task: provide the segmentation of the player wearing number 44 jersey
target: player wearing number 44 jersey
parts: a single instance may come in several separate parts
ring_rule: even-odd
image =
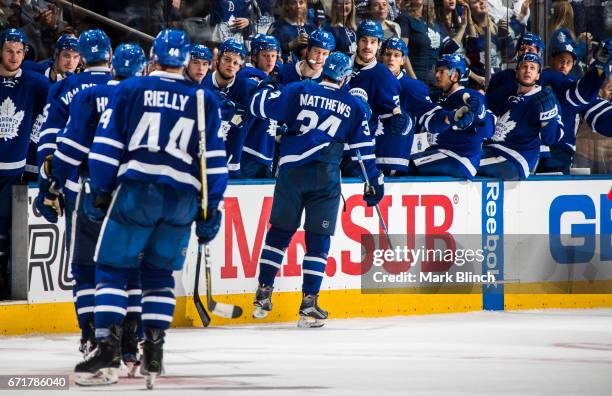
[[[126,288],[130,273],[140,269],[142,286],[142,322],[144,337],[141,373],[147,377],[147,387],[152,387],[155,376],[161,372],[165,331],[171,325],[175,304],[173,271],[182,269],[196,213],[202,213],[197,204],[205,182],[208,203],[206,220],[197,220],[196,234],[205,242],[212,240],[219,228],[221,217],[218,207],[223,197],[227,182],[224,144],[218,133],[220,122],[219,104],[214,95],[195,86],[183,77],[184,66],[188,57],[189,43],[185,31],[166,29],[159,33],[152,46],[152,62],[161,69],[146,77],[128,79],[118,86],[108,107],[102,115],[89,156],[89,165],[95,208],[106,213],[95,252],[96,272],[95,321],[97,349],[75,368],[77,382],[104,368],[119,367],[121,356],[122,323],[126,314],[128,299]],[[202,175],[200,170],[202,155],[206,162],[206,174]],[[205,153],[200,152],[199,145],[205,133]]]
[[[260,260],[259,285],[256,292],[253,317],[264,318],[272,308],[271,296],[275,278],[283,260],[284,253],[301,222],[302,212],[305,212],[305,228],[306,251],[302,267],[303,277],[303,295],[298,325],[302,327],[320,327],[329,314],[317,305],[318,294],[324,275],[331,238],[334,233],[340,198],[340,164],[345,143],[349,146],[355,163],[358,149],[362,153],[367,174],[374,189],[368,191],[364,198],[371,207],[382,199],[384,192],[383,176],[376,167],[373,141],[369,131],[366,113],[360,101],[341,87],[351,72],[351,60],[342,53],[334,52],[327,58],[323,71],[323,81],[318,84],[312,81],[294,82],[277,91],[264,80],[262,88],[255,93],[251,102],[250,111],[255,117],[276,119],[287,124],[287,134],[282,138],[280,146],[279,174],[276,183],[270,220],[271,227],[267,234]]]

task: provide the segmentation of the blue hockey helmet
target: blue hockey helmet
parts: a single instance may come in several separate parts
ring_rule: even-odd
[[[251,41],[251,54],[255,56],[261,51],[270,50],[274,50],[280,53],[281,49],[280,44],[276,38],[272,35],[260,34],[256,34]]]
[[[85,63],[88,64],[106,61],[110,61],[111,55],[111,43],[106,33],[99,29],[92,29],[84,32],[79,36],[78,43],[78,51],[81,55]]]
[[[401,38],[393,37],[384,41],[381,47],[381,54],[384,54],[387,49],[391,49],[400,51],[401,52],[403,56],[408,56],[409,52],[408,48],[405,43]]]
[[[158,33],[151,48],[151,59],[155,62],[163,66],[174,67],[179,67],[186,66],[189,56],[190,43],[186,31],[175,29],[164,29]]]
[[[352,59],[345,54],[341,52],[332,52],[327,58],[323,67],[323,75],[337,82],[339,82],[344,78],[348,76],[352,73]]]
[[[27,38],[22,30],[14,28],[8,28],[0,33],[0,45],[2,45],[6,42],[21,42],[24,46],[24,51],[28,51],[28,42]]]
[[[128,77],[136,76],[143,71],[146,60],[143,49],[138,44],[120,44],[114,51],[112,59],[112,66],[115,76]]]
[[[54,46],[55,53],[57,54],[64,50],[79,52],[79,42],[75,35],[66,34],[59,37]]]
[[[516,47],[517,51],[524,45],[533,46],[537,48],[538,53],[540,56],[544,53],[545,45],[542,39],[539,35],[532,33],[525,33],[518,38]]]
[[[309,35],[308,40],[308,48],[317,47],[326,50],[333,51],[336,45],[335,40],[333,36],[330,32],[325,31],[321,29],[316,29]]]
[[[464,58],[458,54],[444,54],[436,61],[435,66],[436,68],[443,67],[448,68],[451,76],[456,72],[460,73],[459,74],[459,81],[465,80],[468,76],[468,69],[467,64]]]
[[[233,38],[228,38],[219,45],[218,50],[218,55],[219,59],[225,52],[231,52],[239,54],[241,58],[245,58],[247,53],[246,49],[243,44],[239,41]]]
[[[208,61],[209,63],[212,62],[213,55],[209,48],[207,46],[200,44],[192,44],[189,51],[191,59],[196,59]]]
[[[543,64],[542,58],[541,58],[539,54],[533,53],[525,53],[517,59],[517,70],[521,64],[525,62],[530,62],[537,63],[539,66],[539,70],[542,70]]]
[[[367,36],[374,37],[382,41],[384,38],[384,34],[382,26],[379,21],[369,20],[364,20],[358,26],[356,34],[358,39],[363,36]]]

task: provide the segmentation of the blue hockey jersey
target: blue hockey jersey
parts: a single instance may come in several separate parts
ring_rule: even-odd
[[[350,78],[349,83],[350,88],[361,88],[368,94],[368,103],[372,111],[372,115],[369,121],[370,130],[380,133],[378,129],[383,127],[379,120],[392,116],[392,110],[400,105],[400,84],[397,78],[391,73],[387,67],[376,61],[362,67],[356,63],[354,66],[353,73]]]
[[[357,161],[356,150],[361,152],[368,176],[373,180],[378,173],[375,163],[374,142],[369,130],[365,113],[357,98],[338,86],[327,82],[317,83],[308,80],[289,84],[280,91],[273,91],[268,88],[259,89],[254,95],[249,110],[258,118],[271,118],[286,123],[289,132],[281,139],[279,167],[296,167],[315,161],[320,161],[340,165],[345,142],[349,145],[353,161]]]
[[[228,22],[233,17],[242,17],[246,18],[250,17],[247,5],[249,1],[241,0],[219,0],[211,3],[210,25],[214,26],[222,22]]]
[[[91,180],[95,189],[110,191],[124,179],[140,180],[171,185],[177,189],[202,191],[199,156],[199,130],[197,112],[196,87],[178,74],[157,71],[146,77],[135,77],[127,79],[117,86],[109,105],[100,118],[88,161]],[[206,176],[209,206],[217,206],[222,199],[227,183],[227,171],[223,138],[219,135],[220,119],[219,102],[213,93],[203,90],[205,98],[206,124]]]
[[[57,182],[57,186],[62,188],[68,178],[75,179],[78,175],[79,168],[85,160],[91,147],[99,120],[101,115],[106,108],[119,82],[111,79],[107,84],[102,84],[79,91],[75,96],[70,106],[70,117],[62,134],[57,139],[57,148],[53,155],[52,174]]]
[[[289,63],[283,64],[279,71],[278,78],[281,84],[285,85],[291,82],[299,81],[307,79],[311,79],[317,82],[322,81],[322,70],[317,74],[311,78],[312,77],[303,76],[299,66],[306,61],[301,61],[296,63]]]
[[[442,132],[451,127],[444,121],[448,112],[436,105],[430,100],[427,86],[420,81],[412,78],[401,71],[396,78],[400,85],[400,106],[403,112],[410,117],[410,126],[404,135],[399,136],[383,133],[383,128],[377,128],[375,133],[376,141],[376,162],[379,169],[386,170],[408,171],[412,145],[414,138],[415,129],[423,129],[438,132]]]
[[[44,77],[32,71],[20,69],[14,77],[2,77],[0,81],[0,176],[13,176],[22,174],[26,166],[26,159],[29,145],[37,142],[41,125],[44,117],[43,112],[46,96],[49,89],[49,83]]]
[[[268,34],[272,35],[277,38],[277,39],[281,45],[282,55],[283,60],[285,63],[289,59],[292,52],[288,47],[288,43],[296,38],[301,33],[305,33],[309,35],[316,29],[316,25],[309,23],[303,25],[291,24],[283,19],[280,19],[275,21],[268,32]]]
[[[556,143],[560,137],[560,130],[558,122],[560,116],[554,113],[546,114],[545,119],[540,113],[537,106],[533,104],[531,100],[535,94],[541,91],[542,87],[536,85],[529,93],[510,95],[499,109],[502,110],[497,115],[494,135],[485,144],[500,155],[517,164],[522,171],[522,177],[527,178],[536,165],[540,155],[540,146],[544,144],[549,146]],[[547,122],[546,127],[540,127],[543,121]],[[557,110],[559,106],[557,101]]]
[[[100,84],[106,84],[112,77],[110,73],[110,69],[106,67],[92,67],[81,73],[72,75],[52,85],[49,91],[45,108],[45,113],[46,117],[41,129],[38,150],[38,163],[39,169],[42,164],[46,156],[52,154],[57,148],[56,140],[68,122],[69,114],[69,107],[75,95],[81,90]],[[66,190],[66,194],[77,194],[80,188],[78,183],[78,179],[67,179],[65,184]]]
[[[226,108],[227,111],[222,111],[222,120],[221,129],[227,153],[227,166],[231,176],[239,175],[242,148],[246,134],[247,109],[252,90],[256,87],[257,83],[253,80],[249,78],[236,76],[234,80],[227,86],[223,88],[218,86],[215,78],[217,71],[208,74],[203,81],[204,87],[215,93],[223,100],[227,100],[233,102],[233,108]]]
[[[468,175],[475,176],[477,172],[482,154],[482,145],[484,140],[492,137],[495,127],[495,116],[488,110],[483,120],[475,120],[472,126],[464,130],[456,130],[449,128],[441,132],[428,131],[428,141],[430,145],[424,152],[440,152],[458,161],[459,166],[462,166]],[[483,96],[480,92],[462,87],[452,93],[447,97],[442,97],[438,103],[445,109],[451,111],[458,109],[466,104],[463,98],[464,94]]]

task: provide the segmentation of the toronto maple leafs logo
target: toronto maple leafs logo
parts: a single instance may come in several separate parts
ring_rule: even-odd
[[[16,107],[11,98],[7,97],[0,106],[0,139],[8,140],[17,137],[19,129],[24,117],[24,110],[17,112]]]
[[[374,136],[379,136],[384,135],[384,128],[381,120],[379,119],[378,121],[377,128],[374,134]]]
[[[278,126],[278,122],[276,120],[270,119],[270,120],[266,133],[272,137],[275,137]]]
[[[561,43],[565,42],[567,37],[566,36],[564,32],[560,31],[557,35],[557,39],[559,43]]]
[[[516,122],[510,118],[510,110],[498,118],[495,128],[495,132],[491,139],[494,141],[505,141],[507,134],[514,130],[516,126]]]

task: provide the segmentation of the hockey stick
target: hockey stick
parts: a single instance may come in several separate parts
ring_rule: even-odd
[[[206,219],[207,195],[206,170],[206,160],[205,156],[206,146],[206,131],[205,114],[204,91],[200,89],[196,91],[197,109],[197,125],[199,134],[200,168],[201,172],[202,194],[201,202],[203,219]],[[199,284],[200,270],[202,258],[201,245],[198,243],[198,256],[196,266],[195,282],[194,286],[193,297],[194,304],[204,327],[208,327],[211,321],[210,315],[206,311],[199,295]]]
[[[380,224],[386,239],[389,249],[391,249],[393,245],[392,245],[391,241],[386,224],[382,215],[378,204],[374,205],[378,215]],[[361,154],[359,150],[356,150],[357,157],[360,167],[366,186],[366,191],[370,191],[371,186],[369,180]]]
[[[225,318],[232,319],[239,318],[242,314],[242,308],[236,305],[216,302],[212,296],[211,283],[212,279],[211,274],[211,270],[210,249],[208,245],[204,244],[199,244],[199,256],[202,246],[204,246],[205,271],[207,295],[207,306],[209,311],[215,315]]]

